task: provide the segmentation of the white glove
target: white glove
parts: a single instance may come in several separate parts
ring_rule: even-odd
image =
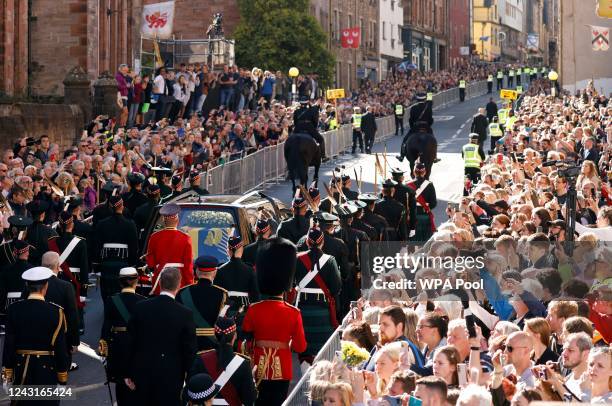
[[[416,232],[415,230],[411,230],[409,234],[410,239],[411,238],[415,236]]]
[[[8,394],[9,390],[12,385],[9,381],[3,381],[3,389],[6,394]]]

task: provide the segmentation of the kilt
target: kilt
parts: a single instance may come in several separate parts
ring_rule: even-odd
[[[303,324],[307,345],[306,351],[299,355],[304,356],[315,356],[320,350],[335,330],[331,323],[329,307],[326,302],[312,303],[304,303],[300,302],[299,306],[302,316]]]
[[[415,235],[413,241],[421,242],[425,242],[429,240],[433,233],[431,229],[431,223],[429,215],[422,213],[417,213],[416,218],[415,231]]]

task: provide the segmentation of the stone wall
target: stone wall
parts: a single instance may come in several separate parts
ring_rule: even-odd
[[[47,134],[54,143],[59,143],[62,150],[75,143],[83,128],[83,114],[77,105],[18,103],[12,104],[0,104],[0,149],[11,148],[16,140],[26,136],[39,138],[41,134]]]

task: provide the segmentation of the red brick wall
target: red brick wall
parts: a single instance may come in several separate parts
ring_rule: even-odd
[[[5,13],[5,0],[0,0],[0,92],[4,93],[5,85],[4,65],[5,61],[4,60],[4,53],[5,45],[4,47],[5,37],[4,27]]]
[[[77,65],[87,68],[87,0],[33,0],[32,5],[32,14],[37,20],[30,22],[31,42],[31,65],[32,73],[30,85],[34,95],[63,95],[63,87],[62,82],[67,71]]]
[[[465,46],[469,46],[470,27],[469,22],[469,0],[454,0],[450,2],[450,11],[449,13],[451,18],[450,31],[450,42],[449,55],[451,62],[451,66],[457,59],[461,58],[460,51],[460,47]]]

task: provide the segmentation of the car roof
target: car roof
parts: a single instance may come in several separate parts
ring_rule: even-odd
[[[259,191],[254,191],[244,195],[233,194],[213,195],[200,195],[194,191],[190,191],[171,200],[171,201],[181,206],[192,206],[196,205],[219,206],[248,207],[256,207],[269,202],[266,198],[261,195]],[[272,198],[279,208],[284,207],[284,204],[279,200],[275,198]]]

